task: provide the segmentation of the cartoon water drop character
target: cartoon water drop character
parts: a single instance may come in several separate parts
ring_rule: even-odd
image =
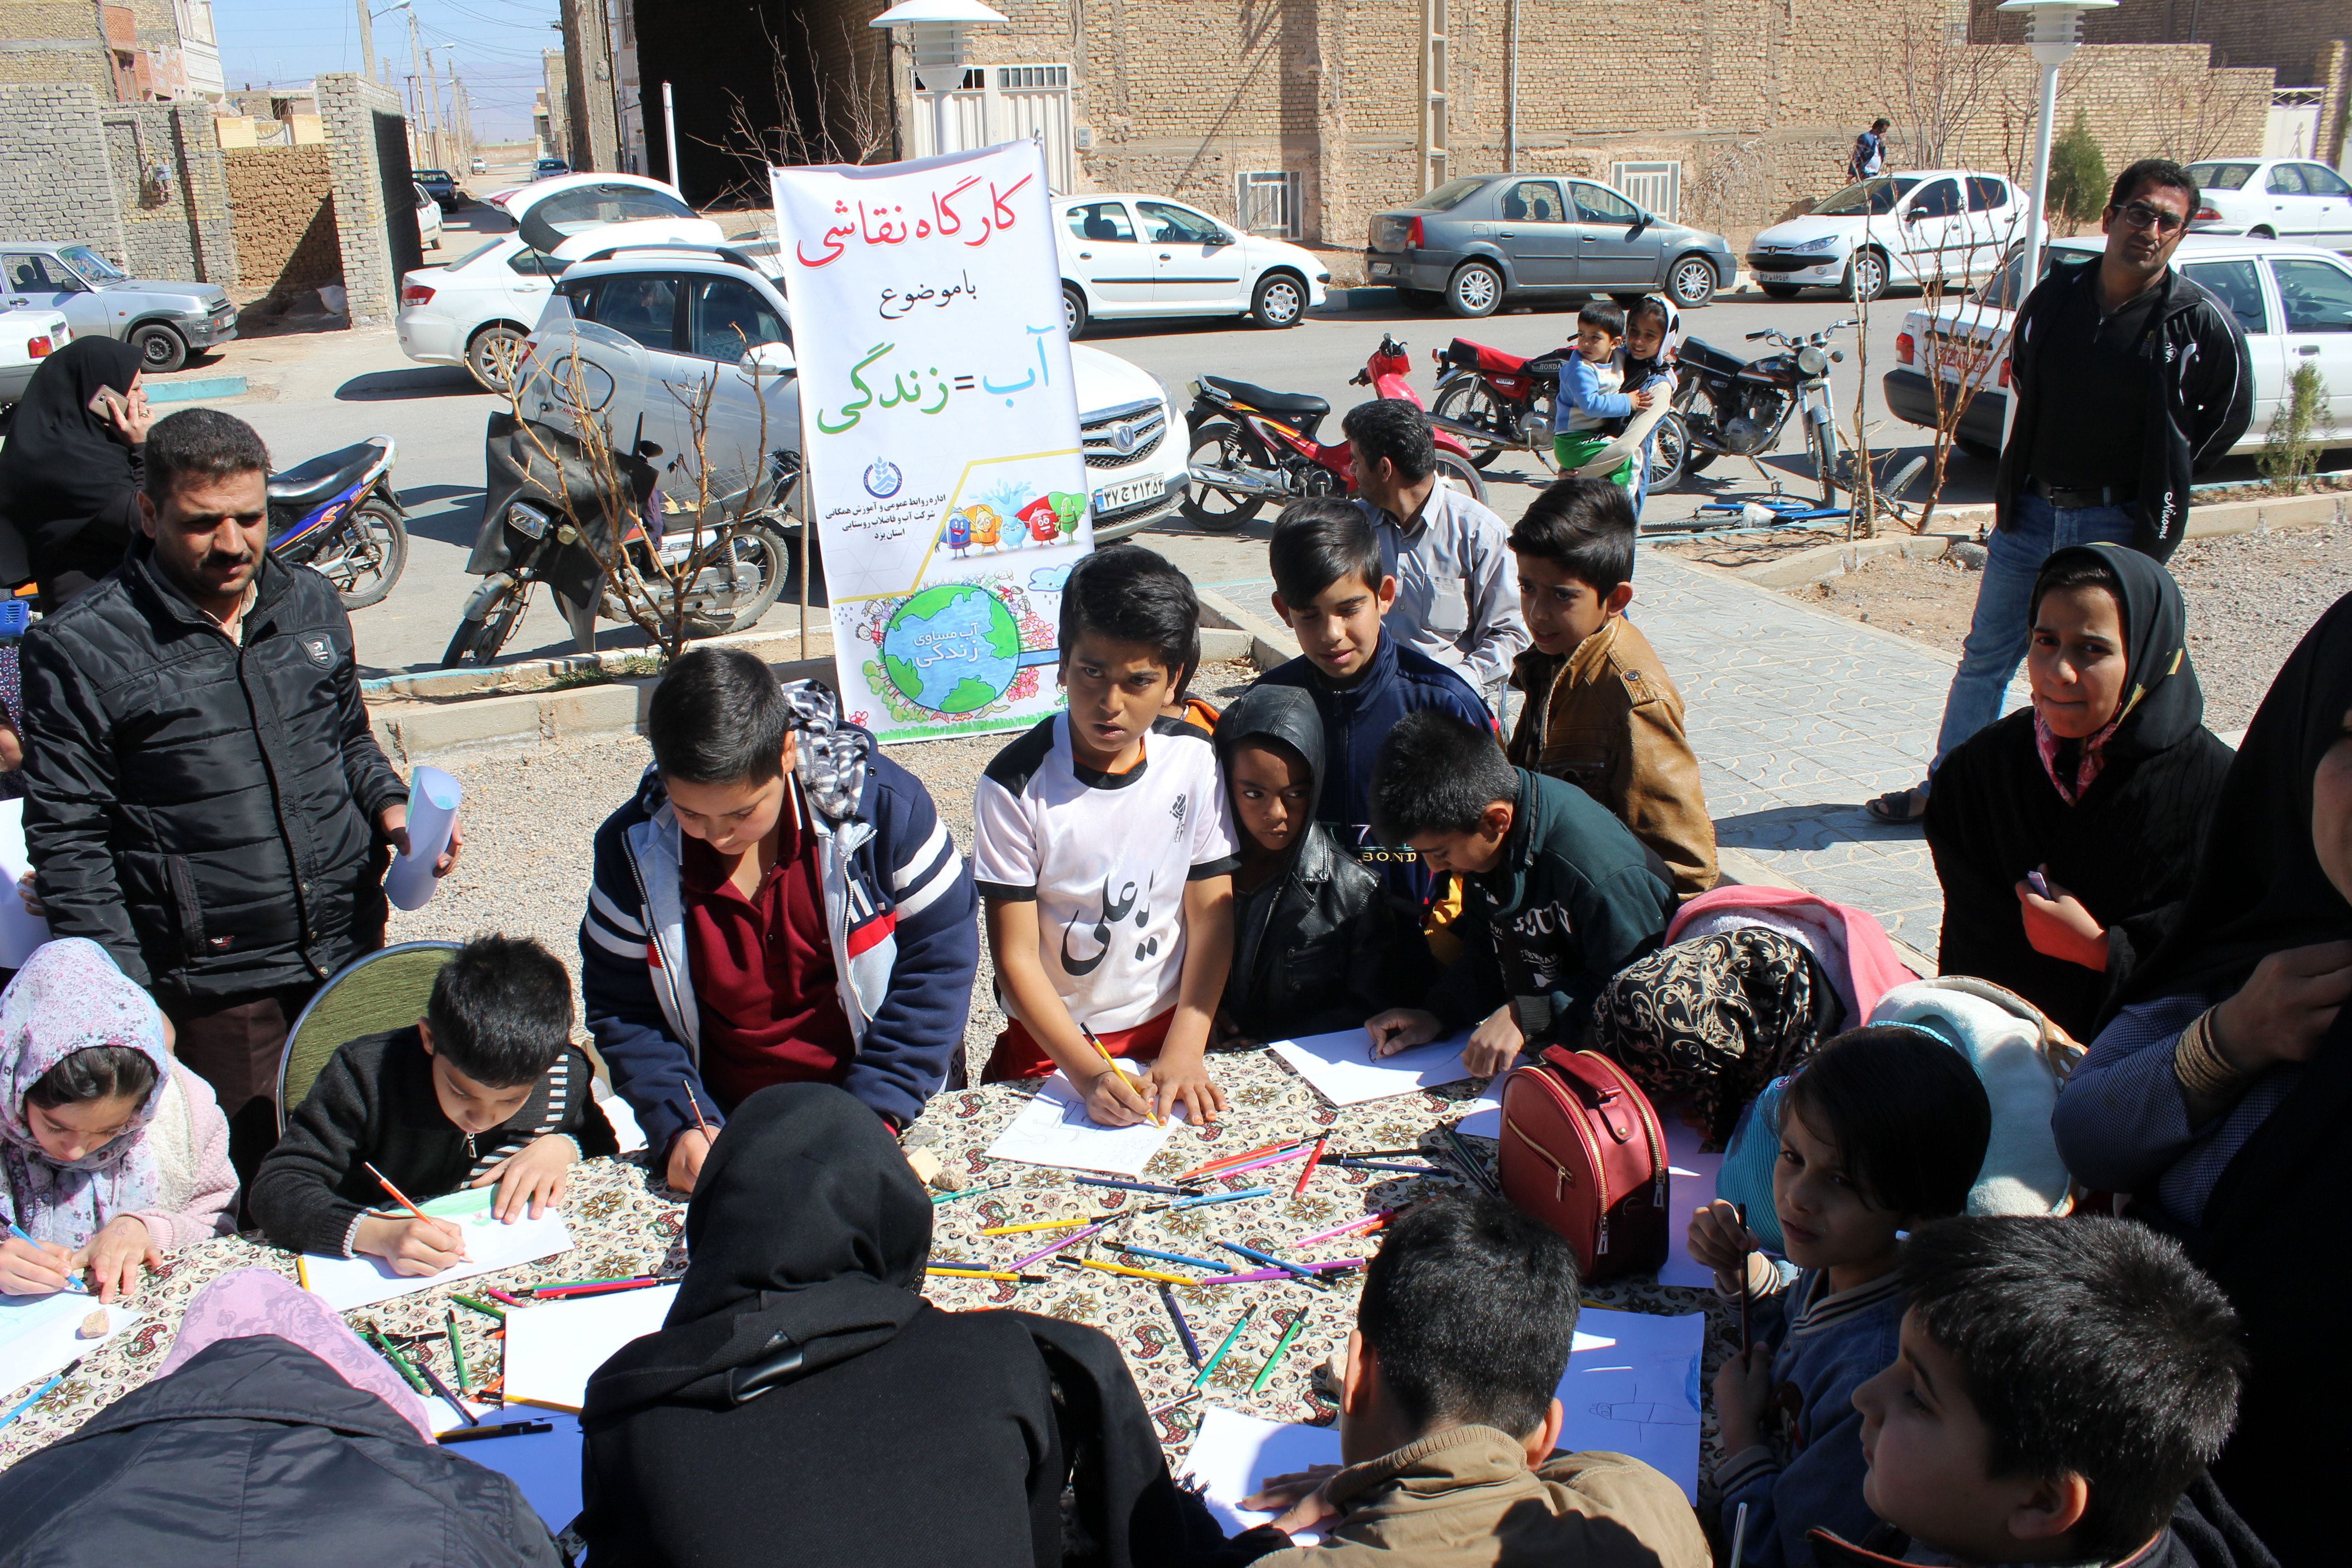
[[[961,510],[950,510],[946,521],[945,540],[954,557],[961,560],[971,543],[971,525],[968,513]]]
[[[1031,541],[1041,545],[1055,542],[1056,525],[1053,508],[1049,497],[1040,496],[1024,506],[1015,515],[1027,525]]]
[[[1051,492],[1048,497],[1056,518],[1060,532],[1066,536],[1074,536],[1078,522],[1085,513],[1087,506],[1087,497],[1082,492]]]
[[[983,549],[998,548],[1002,523],[998,514],[987,505],[976,505],[965,510],[965,515],[970,519],[971,540],[974,545]]]

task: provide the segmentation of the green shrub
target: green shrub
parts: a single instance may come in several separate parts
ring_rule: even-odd
[[[2298,492],[2315,469],[2326,439],[2336,435],[2326,384],[2315,363],[2300,363],[2288,381],[2286,393],[2256,460],[2263,477],[2291,495]]]
[[[2048,209],[2050,216],[2077,225],[2094,220],[2104,211],[2109,193],[2109,176],[2100,150],[2091,132],[2084,112],[2078,108],[2069,127],[2053,144],[2049,174]]]

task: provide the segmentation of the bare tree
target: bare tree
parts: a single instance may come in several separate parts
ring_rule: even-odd
[[[1947,167],[2000,108],[2011,67],[2010,51],[1971,44],[1947,23],[1914,15],[1906,18],[1895,40],[1895,71],[1903,115],[1897,135],[1909,142],[1911,167],[1927,169]]]
[[[2258,95],[2263,114],[2267,112],[2268,93],[2256,72],[2224,72],[2198,59],[2169,61],[2135,87],[2146,105],[2156,144],[2148,151],[2186,164],[2211,158],[2228,151],[2241,126],[2248,123],[2249,98]],[[2259,113],[2251,121],[2258,132],[2263,121]]]
[[[770,94],[775,105],[775,122],[768,125],[740,94],[730,89],[726,131],[705,145],[760,168],[836,163],[865,164],[889,154],[896,142],[887,38],[867,38],[865,26],[852,32],[846,12],[835,15],[829,59],[817,54],[817,36],[803,8],[791,10],[780,37],[763,11],[759,21],[770,69]],[[740,192],[763,205],[768,196],[762,174],[757,189]]]
[[[2006,358],[2006,331],[1994,318],[2015,306],[2013,300],[2004,304],[1997,289],[1969,288],[1974,277],[1967,275],[1957,296],[1941,279],[1929,284],[1924,292],[1923,328],[1914,346],[1915,363],[1930,387],[1935,416],[1929,490],[1914,531],[1926,532],[1947,483],[1949,458],[1970,406]],[[1951,321],[1944,320],[1944,307],[1957,298],[1965,298]]]

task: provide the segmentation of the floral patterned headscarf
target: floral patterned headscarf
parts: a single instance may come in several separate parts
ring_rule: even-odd
[[[173,1373],[208,1346],[225,1340],[269,1335],[283,1339],[319,1357],[352,1387],[378,1395],[429,1443],[435,1439],[425,1406],[383,1358],[369,1351],[325,1302],[268,1269],[255,1268],[233,1271],[208,1284],[191,1300],[173,1346],[155,1373],[158,1378]]]

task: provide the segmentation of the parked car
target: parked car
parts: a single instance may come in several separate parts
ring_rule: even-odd
[[[470,172],[477,174],[486,174],[488,170],[486,161],[483,157],[477,156],[471,160]]]
[[[2316,364],[2327,385],[2329,408],[2338,431],[2352,440],[2352,263],[2325,248],[2295,242],[2191,235],[2183,240],[2173,259],[2177,269],[2214,294],[2242,321],[2252,357],[2255,388],[2252,419],[2234,452],[2258,450],[2279,410],[2289,375],[2302,363]],[[1883,378],[1887,406],[1899,418],[1932,429],[1936,423],[1936,397],[1929,374],[1945,382],[1947,405],[1971,365],[1983,388],[1969,401],[1956,436],[1962,449],[1984,459],[1997,458],[2006,413],[2008,372],[2005,346],[2019,299],[2021,258],[2012,252],[1998,278],[1976,298],[1954,298],[1906,315],[1896,346],[1898,364]],[[2097,236],[2052,241],[2042,266],[2095,263],[2105,243]],[[1998,353],[1998,363],[1986,365],[1986,353]]]
[[[1875,300],[1892,285],[1924,285],[1936,279],[1961,282],[1988,279],[2025,223],[2031,197],[2001,175],[1969,170],[1926,170],[1883,174],[1853,184],[1816,203],[1811,212],[1763,230],[1752,240],[1745,261],[1766,294],[1791,299],[1806,287],[1833,287],[1853,300]]]
[[[40,362],[71,340],[71,327],[64,314],[51,308],[0,310],[0,411],[11,407],[20,398]]]
[[[574,362],[604,399],[598,416],[612,430],[661,447],[659,483],[667,499],[680,502],[699,491],[691,469],[693,441],[681,399],[669,388],[707,382],[715,364],[733,364],[764,342],[790,343],[790,310],[778,283],[727,247],[672,245],[627,249],[578,263],[566,272],[531,341],[530,364],[549,371],[526,384],[523,417],[557,424],[562,410],[554,396]],[[1190,489],[1186,444],[1159,380],[1128,362],[1082,344],[1070,348],[1097,542],[1119,539],[1175,515]],[[771,452],[798,447],[798,386],[793,376],[719,375],[703,438],[711,474],[757,474],[767,459],[742,448],[759,437],[764,400],[766,444]]]
[[[2192,233],[2303,240],[2336,248],[2352,248],[2352,183],[2326,164],[2309,160],[2215,160],[2190,164],[2188,171],[2200,186],[2201,202],[2189,225]]]
[[[596,174],[546,181],[500,193],[492,199],[518,220],[518,231],[499,237],[441,266],[419,268],[404,274],[396,328],[403,353],[423,363],[465,364],[485,388],[506,392],[517,358],[545,308],[554,279],[581,257],[618,244],[677,242],[715,246],[723,238],[718,225],[697,216],[665,184],[630,174]]]
[[[533,163],[532,179],[537,180],[567,174],[572,172],[569,163],[562,158],[541,158]]]
[[[1395,285],[1422,299],[1442,298],[1456,317],[1490,315],[1508,295],[1618,295],[1627,300],[1661,288],[1683,309],[1703,306],[1736,276],[1736,261],[1724,237],[1663,220],[1610,187],[1591,181],[1546,175],[1482,174],[1450,179],[1416,201],[1369,219],[1367,280]]]
[[[132,278],[85,242],[50,244],[0,244],[0,306],[8,310],[50,307],[64,314],[76,336],[108,335],[127,342],[141,352],[143,369],[153,374],[180,370],[191,351],[215,347],[237,336],[236,310],[219,284]]]
[[[425,189],[445,211],[453,211],[464,205],[465,199],[450,172],[439,169],[418,169],[411,171],[414,182]]]
[[[443,237],[444,226],[442,210],[438,203],[420,182],[412,185],[415,193],[415,213],[421,245],[426,248],[439,248]]]
[[[1324,300],[1330,275],[1318,257],[1294,245],[1238,231],[1219,220],[1163,196],[1117,192],[1058,199],[1054,203],[1067,329],[1074,337],[1093,319],[1204,315],[1247,315],[1261,327],[1286,329]]]

